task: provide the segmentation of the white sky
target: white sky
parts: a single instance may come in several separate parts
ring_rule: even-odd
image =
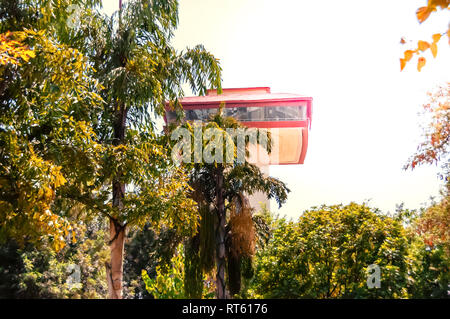
[[[416,9],[426,4],[425,0],[336,1],[330,0],[180,0],[179,24],[173,44],[178,50],[201,43],[220,60],[223,71],[223,87],[270,86],[272,92],[297,93],[313,97],[313,119],[305,165],[271,166],[271,175],[286,182],[291,191],[287,202],[278,212],[295,218],[311,206],[369,200],[372,206],[393,212],[396,204],[403,202],[407,208],[418,208],[432,196],[438,196],[440,182],[437,177],[437,167],[420,167],[411,172],[401,168],[415,151],[421,136],[419,112],[423,103],[427,100],[426,92],[438,85],[450,80],[450,52],[446,36],[441,39],[436,60],[427,52],[427,64],[419,74],[414,59],[400,72],[399,59],[406,48],[398,43],[402,36],[412,40],[430,40],[433,33],[447,30],[449,15],[443,12],[433,14],[420,26],[415,16]],[[110,12],[118,6],[118,0],[104,0],[105,11]]]

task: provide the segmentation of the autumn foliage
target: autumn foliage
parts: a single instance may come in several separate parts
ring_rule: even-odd
[[[25,32],[7,32],[0,35],[0,65],[4,65],[11,64],[15,65],[19,64],[21,60],[27,62],[31,58],[35,57],[35,52],[22,42],[27,36]]]
[[[241,194],[239,196],[241,205],[235,205],[231,210],[229,223],[231,231],[231,239],[230,252],[235,256],[245,256],[250,257],[254,255],[255,249],[255,230],[253,224],[252,213],[252,209],[247,198]],[[240,206],[240,208],[236,208],[236,206]]]
[[[436,58],[438,50],[438,42],[441,40],[442,36],[447,35],[450,45],[450,29],[441,33],[432,34],[431,41],[418,40],[417,45],[410,49],[404,51],[404,57],[400,59],[400,67],[402,71],[410,60],[411,60],[414,55],[418,56],[417,64],[417,68],[419,73],[426,63],[426,58],[422,55],[428,50],[430,50],[434,58]],[[416,15],[420,24],[427,20],[431,13],[437,11],[438,9],[445,10],[449,10],[450,0],[428,0],[427,6],[421,7],[417,10]],[[403,37],[400,42],[400,43],[405,45],[406,41]]]
[[[424,140],[418,147],[416,154],[411,158],[405,168],[413,168],[420,164],[435,164],[446,159],[449,153],[450,139],[450,81],[445,86],[441,86],[434,92],[428,93],[430,99],[428,103],[423,106],[424,111],[423,116],[431,118],[429,124],[425,127]]]

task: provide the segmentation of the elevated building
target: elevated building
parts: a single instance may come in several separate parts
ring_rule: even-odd
[[[311,126],[312,116],[312,97],[288,93],[271,93],[270,87],[250,87],[248,88],[235,88],[223,89],[222,94],[217,94],[217,90],[208,90],[205,96],[186,97],[181,100],[181,104],[185,113],[185,119],[191,121],[208,119],[210,115],[216,113],[221,105],[225,107],[224,112],[226,116],[232,116],[246,126],[269,130],[273,141],[272,152],[268,154],[255,146],[250,146],[250,156],[249,161],[258,165],[265,174],[270,174],[270,165],[294,165],[303,164],[306,156],[308,144],[308,132]],[[255,194],[249,198],[254,209],[259,209],[259,204],[264,203],[268,208],[269,204],[267,198],[262,194]],[[169,123],[176,120],[175,112],[167,109],[165,121]]]

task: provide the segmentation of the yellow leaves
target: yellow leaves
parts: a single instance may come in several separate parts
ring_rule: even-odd
[[[49,187],[44,187],[43,190],[43,194],[42,199],[44,199],[46,201],[51,201],[53,198],[54,193],[52,189]]]
[[[436,58],[437,54],[437,45],[434,41],[431,45],[430,49],[434,58]]]
[[[406,60],[402,58],[400,58],[400,62],[401,72],[403,70],[406,65]]]
[[[424,57],[420,57],[418,60],[417,68],[419,72],[420,72],[423,67],[426,63],[426,59]]]
[[[55,175],[54,184],[56,188],[61,186],[65,184],[67,181],[64,177],[59,171],[58,169],[58,173]]]
[[[23,32],[7,32],[0,35],[0,65],[12,64],[16,65],[20,64],[20,60],[28,62],[30,58],[34,58],[35,54],[33,50],[31,50],[25,45],[22,42],[26,37]]]
[[[55,250],[59,250],[63,248],[65,244],[64,235],[70,227],[67,221],[62,217],[52,212],[52,205],[55,198],[57,188],[66,183],[66,181],[61,171],[61,167],[55,165],[50,161],[43,158],[39,151],[35,150],[32,145],[20,140],[17,135],[11,135],[10,140],[12,143],[8,145],[9,154],[14,154],[6,164],[14,167],[15,173],[21,178],[17,179],[12,178],[10,182],[5,186],[5,191],[15,195],[17,200],[10,202],[8,206],[1,205],[5,218],[1,220],[2,223],[8,231],[8,235],[20,241],[25,233],[29,236],[27,240],[31,240],[39,242],[43,236],[49,236],[52,238],[51,245]]]
[[[432,40],[431,45],[429,42],[421,40],[418,41],[417,48],[414,50],[408,50],[404,51],[404,58],[400,58],[400,63],[401,71],[403,70],[407,62],[411,60],[414,54],[419,54],[419,52],[425,52],[429,48],[434,58],[436,58],[438,49],[437,43],[441,38],[442,35],[438,33],[432,35]],[[426,59],[424,57],[420,56],[418,60],[417,69],[420,71],[426,63]],[[407,42],[402,38],[401,44],[403,44]]]
[[[433,41],[431,45],[430,49],[434,58],[436,58],[437,54],[437,43],[441,38],[442,35],[439,33],[435,34],[434,33],[432,37]]]
[[[442,9],[446,9],[450,6],[450,1],[446,0],[428,0],[427,6],[420,7],[416,12],[417,20],[418,18],[419,23],[423,23],[429,17],[432,12],[437,11],[437,7],[439,7]]]
[[[413,56],[415,52],[415,51],[410,50],[406,50],[404,53],[404,58],[402,59],[401,57],[400,62],[401,70],[403,70],[406,65],[406,62],[410,61]]]
[[[438,49],[437,44],[441,38],[443,34],[437,33],[432,35],[432,42],[430,43],[426,41],[420,40],[418,42],[417,49],[413,50],[408,50],[404,52],[405,56],[402,60],[400,58],[401,70],[403,70],[406,64],[412,57],[413,53],[424,52],[429,49],[434,58],[436,58]],[[428,18],[432,12],[437,11],[437,8],[448,10],[450,5],[450,0],[427,0],[427,6],[420,7],[416,12],[417,20],[421,23],[428,19]],[[417,69],[420,71],[426,63],[426,59],[421,56],[418,60]],[[404,45],[407,41],[403,38],[401,38],[400,43]],[[450,43],[450,29],[446,32],[449,39],[449,45]]]
[[[438,34],[434,34],[432,37],[433,41],[433,43],[437,43],[440,39],[441,38],[441,34],[437,33]]]
[[[414,51],[410,50],[406,50],[404,53],[404,59],[406,62],[410,60],[412,57],[414,53]]]
[[[417,19],[418,19],[420,23],[424,22],[429,16],[432,12],[434,10],[430,10],[430,8],[428,7],[421,7],[417,9],[416,13]]]
[[[429,43],[425,41],[419,40],[418,43],[418,50],[422,51],[422,52],[428,49],[429,47],[430,49],[430,45]]]

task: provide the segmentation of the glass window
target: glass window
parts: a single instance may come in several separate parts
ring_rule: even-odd
[[[204,120],[208,120],[210,117],[215,115],[218,111],[218,109],[216,108],[208,108],[210,109],[206,109],[202,110],[204,111]]]
[[[258,107],[254,106],[225,108],[223,115],[233,117],[240,121],[250,122],[253,121],[294,121],[307,120],[306,105],[300,106],[268,106]],[[210,116],[216,114],[218,110],[217,108],[210,108],[206,109],[186,110],[186,120],[194,121],[195,120],[208,120]],[[167,117],[168,121],[172,121],[176,119],[176,114],[172,111],[167,111]]]
[[[233,107],[234,108],[226,108],[225,111],[225,115],[231,117],[236,117],[237,113],[237,108]]]
[[[273,121],[284,120],[284,111],[281,109],[284,107],[265,107],[265,120],[268,121]]]
[[[203,114],[203,110],[201,109],[197,109],[195,110],[187,110],[186,113],[186,120],[193,121],[198,120],[202,120],[204,119]]]
[[[174,122],[176,119],[176,112],[174,111],[167,111],[166,114],[166,118],[168,123]]]
[[[249,119],[247,109],[246,107],[240,107],[236,108],[236,114],[235,119],[239,120],[240,121],[248,121]]]
[[[264,109],[261,107],[248,107],[247,109],[248,115],[247,117],[249,121],[264,121]]]
[[[284,111],[285,119],[288,120],[295,120],[300,118],[300,111],[299,107],[295,107],[289,106],[291,107],[285,107],[283,111]]]

